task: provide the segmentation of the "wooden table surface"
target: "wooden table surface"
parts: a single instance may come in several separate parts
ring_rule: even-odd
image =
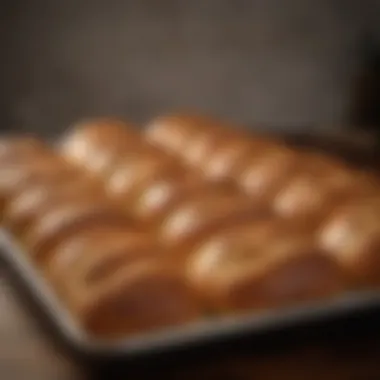
[[[10,379],[24,380],[71,379],[76,380],[76,370],[65,357],[56,353],[46,339],[42,338],[39,330],[33,320],[21,306],[21,305],[2,270],[0,273],[0,378],[6,380]]]
[[[233,358],[233,352],[230,360],[224,360],[218,363],[212,363],[203,368],[186,369],[164,377],[168,379],[224,379],[305,380],[380,380],[380,341],[368,337],[360,341],[352,342],[349,346],[337,349],[333,344],[329,347],[309,347],[287,352],[283,352],[272,357],[259,357]],[[67,379],[74,380],[91,377],[85,376],[64,356],[55,350],[50,343],[37,327],[34,320],[20,304],[19,300],[3,271],[0,272],[0,379],[34,380]]]

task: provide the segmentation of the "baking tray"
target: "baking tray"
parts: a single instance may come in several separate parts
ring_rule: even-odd
[[[56,343],[74,359],[84,364],[88,364],[93,368],[106,368],[109,374],[111,369],[146,367],[147,360],[151,369],[158,365],[179,366],[196,361],[209,360],[214,354],[218,357],[225,354],[252,351],[261,352],[277,350],[287,345],[301,344],[312,339],[333,341],[334,337],[347,337],[347,330],[351,338],[355,333],[362,334],[366,331],[372,334],[379,331],[378,322],[380,315],[380,292],[375,290],[346,293],[333,299],[315,301],[298,306],[262,312],[254,312],[236,316],[221,317],[203,320],[184,327],[169,328],[158,332],[127,337],[116,341],[105,341],[97,340],[86,334],[70,315],[29,259],[27,254],[20,245],[16,243],[6,231],[0,229],[0,258],[9,270],[10,278],[30,311],[36,316],[36,320]],[[289,135],[289,141],[305,146],[305,141],[298,135]],[[348,156],[352,155],[354,148]]]

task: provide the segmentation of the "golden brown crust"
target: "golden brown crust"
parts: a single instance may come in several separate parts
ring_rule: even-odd
[[[145,132],[145,137],[148,142],[161,148],[170,153],[182,155],[183,150],[196,138],[198,134],[214,129],[219,122],[216,121],[204,116],[190,115],[177,115],[179,114],[159,117],[149,123]]]
[[[237,194],[237,189],[226,183],[217,184],[207,183],[191,173],[185,172],[180,173],[168,173],[168,175],[155,177],[150,181],[145,182],[143,187],[136,194],[132,200],[130,206],[131,213],[137,218],[145,222],[156,223],[163,219],[165,216],[179,204],[187,199],[205,196],[210,196],[214,194]]]
[[[55,285],[60,286],[67,279],[72,267],[81,255],[84,250],[89,250],[85,247],[91,246],[93,241],[99,241],[107,243],[115,237],[118,239],[121,235],[127,236],[138,234],[138,233],[135,229],[128,226],[120,225],[119,226],[103,224],[98,224],[86,229],[81,229],[75,233],[75,234],[64,239],[58,244],[56,246],[49,257],[47,257],[41,268],[42,268],[46,277]]]
[[[228,178],[236,181],[242,170],[244,170],[248,163],[259,159],[269,152],[284,149],[284,146],[279,142],[273,139],[263,135],[246,133],[238,130],[234,130],[220,135],[216,149],[204,159],[204,165],[202,169],[207,179],[215,180]]]
[[[380,260],[378,255],[380,247],[380,197],[369,197],[368,198],[355,200],[338,208],[330,217],[321,229],[319,235],[319,243],[351,276],[360,283],[369,284],[378,284],[380,276]]]
[[[196,245],[188,255],[190,262],[194,268],[198,276],[211,270],[215,266],[220,270],[227,270],[237,263],[254,260],[266,253],[266,246],[276,241],[285,241],[295,236],[313,237],[314,230],[305,225],[293,221],[292,223],[276,217],[271,214],[258,220],[249,221],[245,221],[239,224],[230,226],[218,232],[214,233]]]
[[[54,285],[62,291],[68,286],[68,278],[71,287],[80,286],[86,286],[81,283],[99,281],[108,276],[112,276],[114,272],[122,267],[147,258],[164,258],[162,251],[158,246],[156,242],[149,237],[146,233],[132,229],[111,227],[102,225],[92,228],[77,234],[61,243],[56,249],[44,266],[46,275]]]
[[[84,122],[74,126],[69,134],[61,141],[60,150],[61,154],[71,162],[84,167],[91,172],[102,176],[114,163],[121,155],[128,153],[128,150],[132,148],[139,139],[139,137],[134,127],[121,121],[112,119],[96,119]]]
[[[188,279],[208,301],[212,305],[218,310],[235,310],[262,309],[283,306],[330,296],[338,294],[347,287],[347,280],[339,266],[314,244],[312,239],[306,236],[289,235],[285,238],[268,240],[260,238],[255,233],[256,239],[234,240],[235,244],[230,245],[230,251],[223,250],[223,246],[205,247],[192,256],[187,268]]]
[[[232,225],[247,220],[255,220],[263,216],[266,211],[259,206],[250,202],[246,197],[227,194],[203,194],[186,200],[178,205],[165,217],[160,226],[157,227],[157,233],[162,243],[169,247],[181,248],[181,252],[185,252],[200,240],[204,238],[217,229]]]
[[[223,179],[235,179],[238,171],[244,162],[252,153],[256,149],[257,141],[239,136],[230,136],[232,137],[222,139],[214,151],[203,160],[203,164],[201,167],[202,173],[208,180],[217,181]]]
[[[304,175],[306,176],[300,176],[292,180],[276,197],[273,204],[274,211],[280,215],[286,217],[322,217],[329,214],[337,201],[342,200],[342,197],[345,196],[344,189],[335,189],[330,187],[326,182],[314,177]]]
[[[0,140],[0,167],[4,164],[12,164],[22,162],[24,162],[31,157],[35,157],[46,154],[46,147],[44,143],[39,139],[35,137],[29,136],[23,137],[15,136],[13,137],[7,138]]]
[[[92,285],[88,284],[86,288],[74,289],[66,295],[69,307],[87,329],[95,335],[105,337],[120,337],[126,334],[152,330],[190,322],[200,317],[201,313],[199,301],[194,293],[185,283],[182,275],[172,268],[153,261],[145,261],[123,268],[109,279]]]
[[[17,235],[22,235],[35,219],[40,218],[51,209],[68,202],[89,201],[97,202],[105,200],[105,193],[102,189],[99,184],[83,176],[76,177],[69,179],[61,176],[62,181],[49,182],[43,181],[33,186],[29,186],[16,194],[8,203],[4,211],[4,225]]]
[[[336,206],[350,198],[364,196],[375,193],[377,189],[370,176],[366,176],[356,171],[350,169],[344,165],[326,157],[313,156],[308,162],[308,157],[301,157],[303,167],[299,173],[289,180],[287,184],[279,191],[273,203],[273,208],[275,212],[284,217],[323,218],[327,216]]]
[[[153,154],[144,154],[138,155],[123,162],[115,169],[106,184],[109,195],[121,202],[125,208],[129,206],[131,199],[133,199],[134,191],[139,191],[144,185],[144,183],[152,179],[170,174],[173,175],[183,174],[183,169],[166,156],[160,156],[153,152]]]
[[[267,147],[264,152],[258,154],[254,153],[255,156],[242,167],[237,179],[239,185],[242,191],[248,195],[253,200],[270,205],[277,193],[293,174],[299,164],[298,155],[293,151],[284,147],[280,148],[271,148]]]
[[[74,235],[81,229],[91,228],[92,226],[101,224],[106,225],[123,226],[128,227],[132,225],[132,221],[126,214],[119,211],[111,205],[107,201],[95,203],[92,201],[78,200],[80,201],[71,201],[65,204],[61,204],[57,207],[49,211],[36,221],[27,232],[25,238],[25,243],[34,259],[40,263],[45,261],[50,255],[56,246],[58,244],[69,237]]]
[[[223,143],[225,136],[229,134],[228,131],[222,130],[224,129],[218,130],[211,128],[204,131],[199,132],[178,154],[185,164],[202,171],[209,158],[210,158],[220,146]]]
[[[75,174],[74,168],[65,165],[58,157],[52,156],[50,157],[43,157],[40,159],[31,160],[22,164],[3,167],[0,171],[0,197],[6,200],[14,194],[27,187],[37,183],[49,180],[53,181],[63,176],[68,176]]]
[[[147,222],[157,221],[170,207],[174,203],[179,199],[187,194],[191,193],[199,188],[204,188],[205,186],[204,182],[185,172],[177,172],[175,173],[167,173],[163,176],[158,176],[147,180],[141,188],[141,191],[136,192],[131,202],[131,213],[137,218]]]

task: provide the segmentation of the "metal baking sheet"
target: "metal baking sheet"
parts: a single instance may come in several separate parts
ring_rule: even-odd
[[[101,363],[129,365],[138,362],[144,366],[149,358],[150,366],[156,359],[159,363],[166,360],[171,366],[184,358],[199,358],[217,351],[232,351],[232,344],[237,343],[239,347],[249,345],[250,349],[256,345],[261,352],[266,345],[270,349],[278,346],[280,341],[292,344],[300,336],[324,336],[330,339],[339,328],[344,336],[348,330],[353,335],[352,327],[357,326],[359,330],[377,328],[380,315],[380,292],[375,290],[346,293],[334,298],[303,304],[299,306],[279,309],[263,312],[254,312],[241,315],[206,319],[183,327],[169,328],[152,333],[126,337],[112,341],[101,341],[93,338],[85,332],[65,308],[38,270],[28,258],[27,252],[4,230],[0,230],[0,258],[9,269],[10,277],[28,309],[32,311],[41,326],[48,329],[49,336],[76,358],[91,363],[92,367]],[[341,138],[289,132],[281,134],[274,134],[294,146],[312,148],[329,153],[337,154],[348,161],[356,162],[361,166],[372,168],[377,165],[378,160],[377,143],[367,137],[361,144],[357,143],[358,139],[354,137],[351,143],[347,143],[347,135],[341,144]]]
[[[259,335],[271,333],[272,335],[299,325],[307,325],[314,322],[326,322],[331,319],[350,316],[357,316],[368,311],[380,310],[380,293],[376,291],[369,291],[346,294],[335,298],[294,307],[263,312],[254,312],[240,316],[214,318],[197,322],[185,327],[169,328],[158,332],[127,337],[111,341],[103,341],[94,339],[85,332],[73,319],[34,266],[28,259],[28,256],[18,244],[14,242],[7,232],[1,230],[0,235],[1,256],[25,289],[37,307],[44,315],[47,322],[52,325],[59,339],[77,355],[96,360],[103,360],[119,358],[144,358],[172,353],[185,347],[187,351],[201,347],[206,348],[216,343],[221,344],[231,338],[253,339]]]

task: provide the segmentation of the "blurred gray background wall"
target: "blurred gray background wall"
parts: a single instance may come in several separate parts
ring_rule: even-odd
[[[11,128],[49,132],[60,131],[80,117],[112,114],[124,116],[141,123],[154,115],[177,109],[193,109],[223,116],[248,124],[299,126],[339,124],[347,120],[353,84],[362,64],[362,42],[369,36],[379,38],[380,1],[322,0],[250,0],[146,0],[130,1],[42,0],[26,1],[15,0],[2,7],[0,29],[2,49],[0,77],[0,109],[3,129]]]

